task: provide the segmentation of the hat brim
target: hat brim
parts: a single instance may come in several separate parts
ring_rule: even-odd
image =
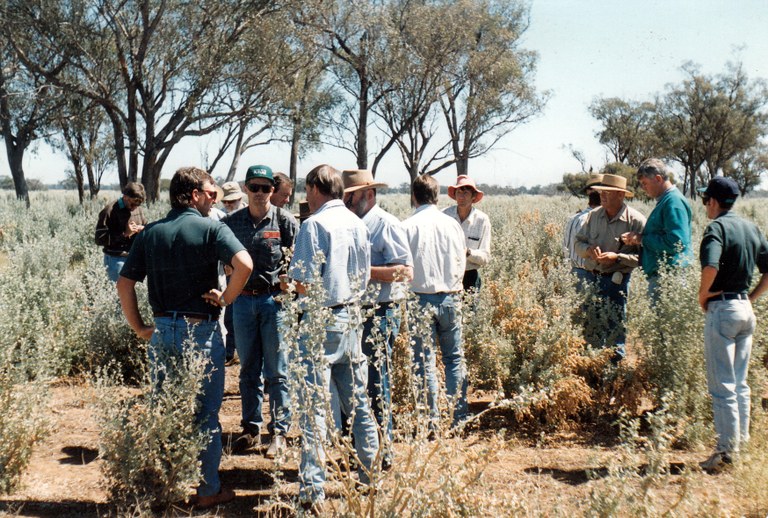
[[[236,201],[244,199],[246,197],[245,193],[239,192],[241,193],[235,193],[225,196],[221,198],[221,201]]]
[[[355,192],[360,190],[369,189],[377,189],[388,188],[388,185],[384,183],[370,183],[368,184],[362,184],[348,187],[344,189],[344,192],[347,193]]]
[[[591,188],[597,191],[606,191],[623,192],[627,194],[627,197],[633,197],[634,195],[632,192],[626,189],[615,187],[600,185],[595,185],[590,187]]]

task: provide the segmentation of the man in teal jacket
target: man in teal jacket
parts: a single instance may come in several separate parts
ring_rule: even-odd
[[[627,245],[641,245],[641,265],[648,279],[648,293],[654,303],[658,300],[659,267],[663,264],[684,266],[690,264],[692,258],[691,245],[691,208],[689,202],[671,182],[671,173],[660,159],[651,158],[644,161],[639,167],[636,174],[639,183],[649,196],[656,199],[656,206],[649,216],[642,234],[628,232],[621,237]]]

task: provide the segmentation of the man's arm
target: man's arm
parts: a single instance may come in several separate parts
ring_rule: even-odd
[[[211,304],[223,307],[229,305],[238,297],[249,278],[253,268],[252,260],[247,250],[241,250],[234,255],[231,260],[232,272],[230,276],[225,290],[212,289],[201,296]]]
[[[143,321],[140,314],[135,286],[137,281],[128,278],[121,275],[118,280],[116,286],[122,309],[127,321],[130,326],[136,333],[138,337],[146,340],[150,339],[154,331],[154,326],[147,326]]]
[[[700,285],[698,299],[699,297],[699,304],[703,311],[706,311],[708,306],[708,299],[713,296],[719,295],[723,291],[711,292],[710,289],[717,275],[718,271],[714,266],[703,266],[701,274]]]
[[[490,220],[486,217],[483,222],[479,244],[477,249],[468,249],[467,262],[477,266],[483,266],[487,264],[490,259],[491,245],[491,229]]]
[[[375,281],[388,283],[397,282],[410,282],[413,278],[413,269],[411,266],[403,265],[388,265],[384,266],[371,266],[371,279]]]
[[[768,288],[768,273],[763,273],[761,277],[759,282],[753,291],[749,294],[749,298],[750,302],[754,303]]]

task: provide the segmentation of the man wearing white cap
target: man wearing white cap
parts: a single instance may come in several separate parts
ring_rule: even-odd
[[[625,349],[626,333],[625,325],[627,297],[631,272],[639,265],[639,245],[630,245],[623,241],[621,236],[628,232],[642,233],[647,219],[640,212],[626,205],[624,198],[633,194],[626,189],[627,180],[624,176],[604,174],[601,184],[592,187],[600,193],[601,206],[590,212],[584,225],[577,235],[576,250],[585,260],[585,267],[590,273],[588,279],[595,285],[597,292],[608,304],[608,325],[598,330],[591,336],[586,337],[594,347],[613,347],[615,351],[613,361],[617,362],[623,359],[626,353]]]
[[[478,269],[488,263],[490,256],[491,230],[490,220],[487,214],[474,207],[474,204],[480,202],[485,194],[477,188],[474,180],[465,175],[459,175],[457,179],[457,183],[448,187],[448,196],[456,201],[456,205],[446,208],[443,212],[453,218],[461,225],[466,241],[466,268],[462,282],[464,290],[474,289],[479,290],[481,286],[481,280]]]
[[[371,270],[369,286],[374,284],[377,293],[374,308],[374,314],[365,320],[362,335],[362,349],[368,359],[368,375],[367,390],[377,422],[381,428],[385,446],[382,463],[385,470],[391,466],[392,421],[391,412],[390,370],[392,350],[400,328],[401,304],[405,297],[405,286],[403,281],[410,281],[413,276],[413,262],[405,234],[398,219],[381,208],[376,201],[377,189],[388,187],[383,183],[376,183],[369,170],[345,170],[342,174],[345,206],[363,220],[368,229],[371,248]],[[378,322],[376,333],[373,325]]]

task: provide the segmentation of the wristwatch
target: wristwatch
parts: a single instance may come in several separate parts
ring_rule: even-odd
[[[226,307],[227,305],[222,292],[218,300],[218,304],[222,307]]]

